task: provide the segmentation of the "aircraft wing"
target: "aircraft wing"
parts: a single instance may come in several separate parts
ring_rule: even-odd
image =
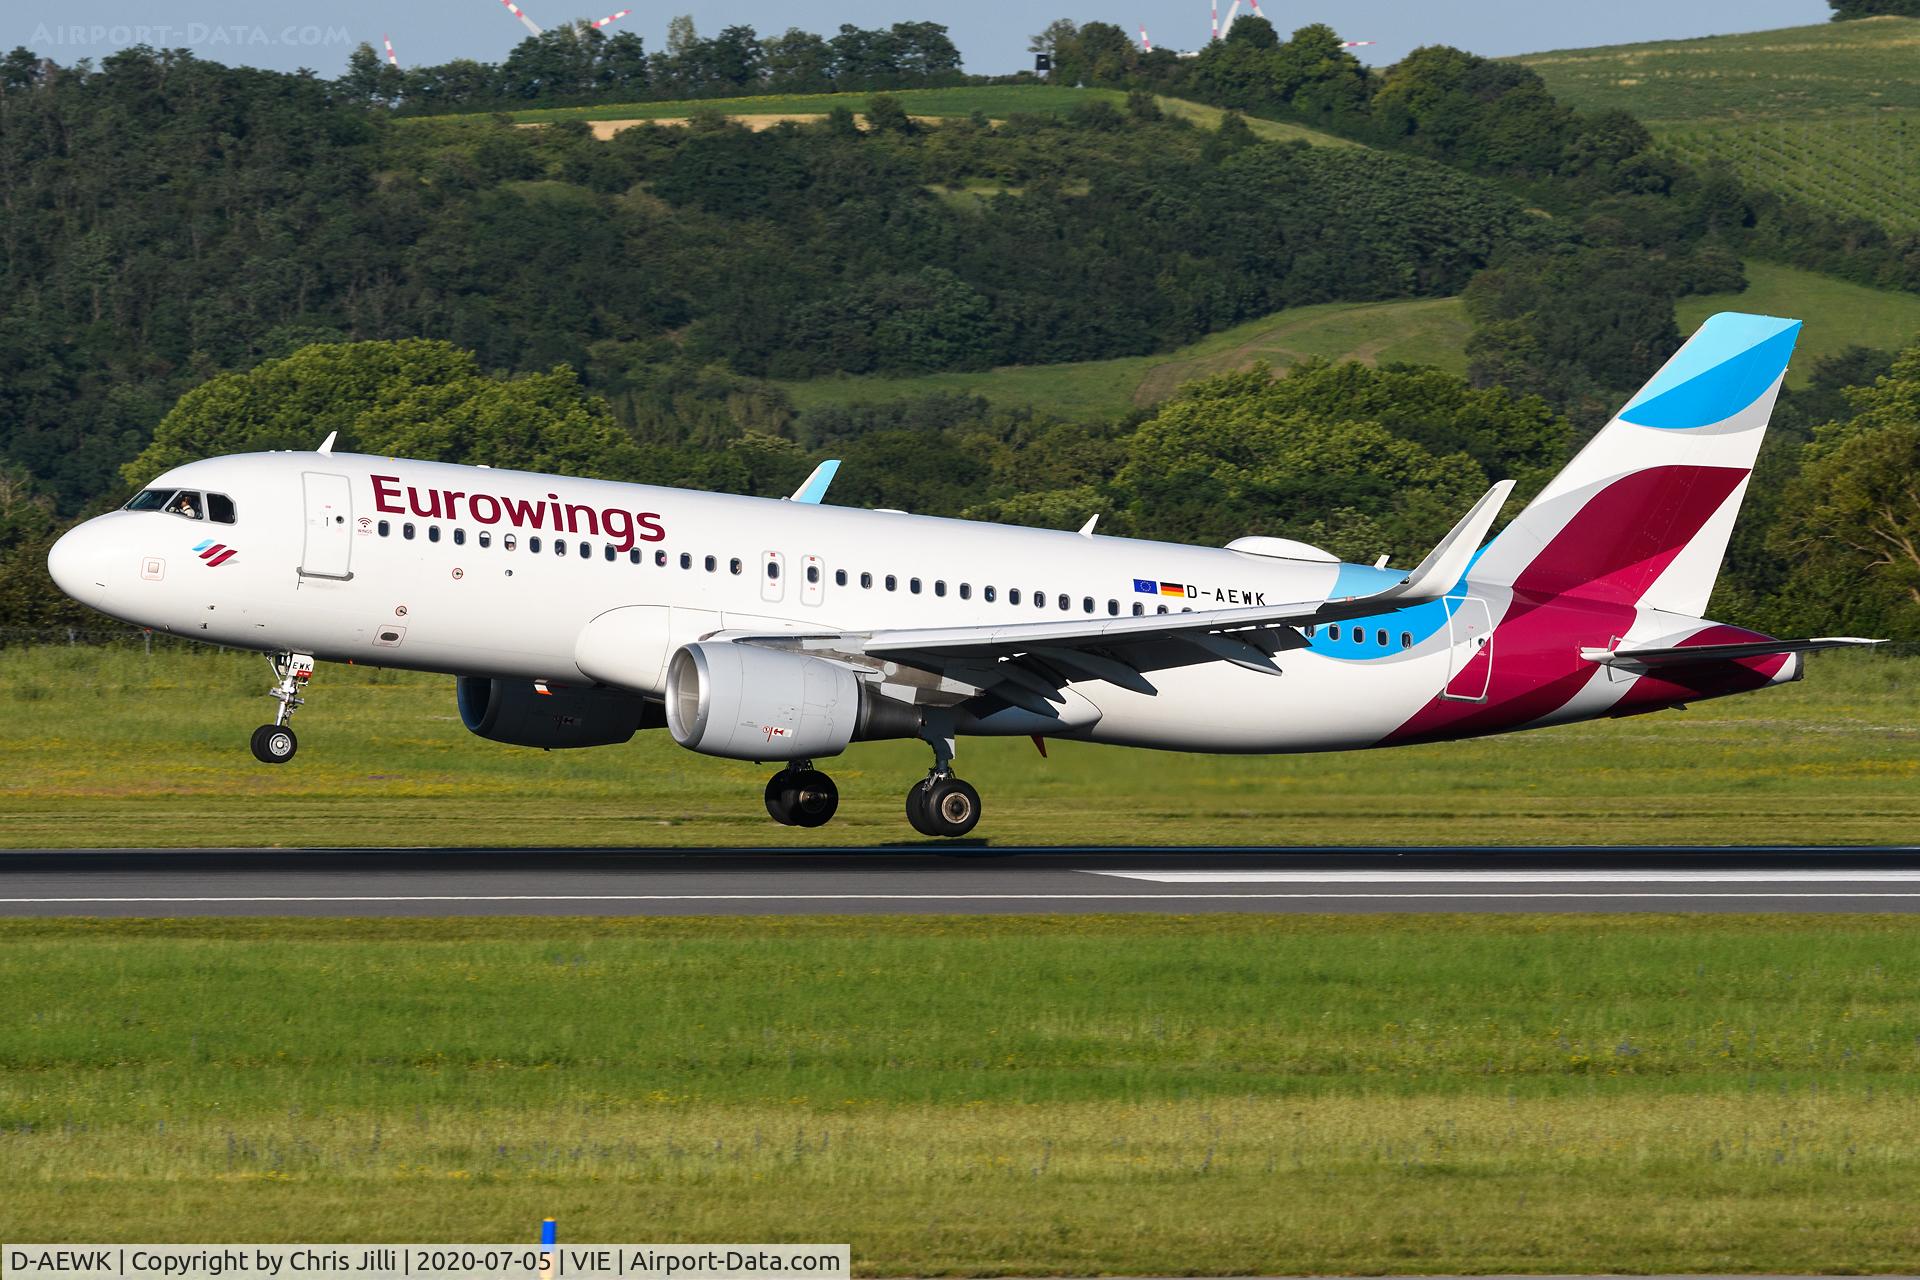
[[[1514,482],[1503,481],[1493,486],[1415,569],[1394,586],[1366,595],[1217,610],[1124,617],[1064,618],[1040,622],[874,630],[859,632],[731,636],[737,642],[817,653],[861,665],[900,664],[931,674],[938,683],[920,687],[958,700],[990,692],[1033,710],[1056,700],[1059,686],[1074,679],[1101,679],[1147,693],[1155,691],[1143,671],[1198,661],[1219,661],[1278,675],[1273,654],[1307,644],[1298,627],[1387,613],[1439,599],[1455,588],[1481,544]]]

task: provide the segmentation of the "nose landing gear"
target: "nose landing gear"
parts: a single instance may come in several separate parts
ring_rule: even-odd
[[[813,767],[810,761],[797,761],[769,779],[765,792],[766,807],[771,817],[780,824],[810,828],[823,825],[835,815],[838,803],[838,789],[829,776]]]
[[[311,655],[282,652],[268,657],[276,675],[276,685],[268,694],[279,703],[273,723],[261,726],[254,731],[250,745],[255,758],[265,763],[282,764],[292,759],[297,749],[297,739],[290,726],[291,714],[305,701],[301,694],[312,677],[315,661]]]

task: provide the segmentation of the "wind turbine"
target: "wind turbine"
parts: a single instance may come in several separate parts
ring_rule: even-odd
[[[1150,54],[1153,50],[1146,28],[1142,24],[1139,29],[1141,44],[1143,51]]]
[[[603,29],[613,23],[629,15],[632,11],[628,9],[623,9],[611,15],[592,22],[592,26],[596,29]]]
[[[511,13],[536,37],[544,33],[542,28],[523,12],[513,0],[500,0],[507,10]]]
[[[389,36],[383,33],[383,43],[384,43],[388,61],[391,66],[398,68],[397,56]]]

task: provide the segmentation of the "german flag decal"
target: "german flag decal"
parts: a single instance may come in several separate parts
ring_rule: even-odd
[[[238,550],[206,538],[192,549],[207,566],[216,567],[228,561],[237,554]]]

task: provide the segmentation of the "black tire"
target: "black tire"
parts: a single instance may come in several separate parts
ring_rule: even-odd
[[[766,786],[764,795],[766,807],[770,817],[781,825],[797,825],[788,787],[789,774],[783,770],[770,778]]]
[[[280,764],[290,761],[297,751],[297,739],[289,726],[263,725],[255,730],[250,743],[252,752],[261,763]]]
[[[910,788],[906,797],[906,812],[910,825],[920,834],[930,836],[939,834],[929,827],[925,802],[928,783],[924,780],[915,782]]]
[[[975,827],[981,815],[981,802],[977,791],[969,784],[959,778],[950,776],[936,781],[924,793],[922,814],[926,825],[922,829],[934,836],[952,838],[966,835]]]
[[[806,769],[789,774],[784,792],[792,824],[804,828],[820,827],[831,820],[837,811],[838,797],[837,787],[829,776],[817,769]]]

